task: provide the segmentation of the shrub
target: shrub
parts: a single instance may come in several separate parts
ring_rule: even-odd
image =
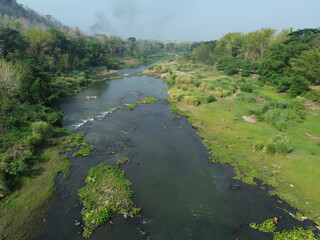
[[[267,153],[272,154],[274,154],[276,151],[276,147],[274,143],[269,143],[266,147],[266,149]]]
[[[230,95],[231,95],[230,91],[228,90],[222,90],[221,95],[222,93],[222,97],[226,97]]]
[[[51,112],[53,113],[49,113],[46,118],[47,118],[48,123],[55,126],[61,126],[61,123],[62,117],[61,113],[57,112]]]
[[[254,144],[253,149],[255,151],[259,151],[263,150],[264,146],[265,147],[264,143],[260,142],[258,142]]]
[[[247,102],[251,103],[255,103],[257,100],[254,96],[245,94],[238,94],[237,97],[238,100]]]
[[[268,145],[267,146],[267,152],[271,154],[272,154],[276,152],[281,154],[285,154],[290,153],[294,149],[290,142],[288,138],[284,135],[279,134],[272,138],[272,139]]]
[[[31,124],[31,127],[33,135],[38,135],[42,137],[40,138],[44,138],[52,136],[53,132],[53,130],[49,123],[42,121],[38,121],[40,122],[35,122]]]
[[[240,90],[243,91],[250,93],[254,92],[253,91],[253,88],[252,84],[248,83],[244,83],[240,85]]]
[[[184,102],[190,105],[199,106],[201,103],[199,98],[194,96],[185,96],[184,98]]]
[[[309,91],[303,96],[307,99],[314,102],[320,103],[320,91],[312,90],[310,91]]]
[[[213,95],[207,94],[206,94],[199,96],[199,97],[201,104],[205,104],[216,101],[215,97]]]
[[[290,95],[294,97],[299,95],[303,94],[309,90],[309,84],[307,80],[303,77],[299,76],[295,76],[291,78],[291,81],[290,86],[288,92]]]
[[[234,64],[227,64],[229,65],[225,66],[224,72],[229,75],[234,75],[238,73],[239,73],[239,71],[238,67]]]

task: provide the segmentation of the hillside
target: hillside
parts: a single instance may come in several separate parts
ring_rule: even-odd
[[[49,15],[44,16],[38,13],[32,9],[24,6],[18,3],[14,0],[0,0],[0,26],[7,27],[20,28],[24,29],[31,26],[35,26],[41,29],[46,29],[50,27],[60,30],[67,31],[71,29],[64,25]],[[13,27],[12,25],[15,19],[22,24],[17,27],[16,23]],[[21,29],[16,29],[19,30]]]

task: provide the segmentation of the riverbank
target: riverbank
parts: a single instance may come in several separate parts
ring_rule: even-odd
[[[81,146],[83,135],[81,134],[72,134],[63,130],[55,137],[46,140],[46,142],[38,148],[38,153],[40,161],[33,165],[32,169],[25,174],[19,181],[20,186],[16,186],[16,190],[9,195],[0,202],[0,239],[24,239],[32,234],[32,230],[37,227],[41,221],[45,221],[42,217],[48,206],[51,197],[55,190],[55,178],[60,173],[64,173],[66,178],[71,165],[71,164],[68,158],[61,155],[61,153],[71,150],[71,147]]]
[[[320,223],[320,193],[318,189],[320,182],[320,164],[318,160],[320,156],[320,134],[318,124],[320,117],[320,107],[312,103],[313,108],[308,107],[309,102],[299,99],[303,104],[294,103],[289,99],[274,92],[268,87],[260,86],[257,80],[251,78],[229,77],[211,67],[182,61],[156,64],[150,67],[144,74],[162,78],[170,85],[169,99],[178,110],[189,117],[190,123],[196,128],[204,143],[211,151],[213,162],[219,162],[232,165],[238,178],[247,183],[255,184],[255,179],[259,179],[275,189],[269,194],[276,194],[282,199],[286,201],[303,213],[297,213],[301,220],[308,216],[318,224]],[[264,116],[258,119],[258,114],[254,115],[252,109],[259,109],[267,104],[279,103],[296,104],[300,107],[287,107],[285,111],[292,116],[282,119],[270,115],[284,111],[284,109],[274,107],[270,108],[269,119]],[[280,153],[270,150],[274,144],[273,140],[277,135],[284,135],[290,142],[294,150]]]
[[[20,163],[12,163],[12,169],[23,169],[23,174],[16,174],[8,180],[1,177],[4,172],[0,172],[0,239],[26,239],[39,224],[41,221],[45,221],[42,217],[46,210],[52,196],[55,191],[55,180],[58,174],[62,172],[66,174],[72,166],[68,158],[61,155],[63,153],[71,150],[75,147],[83,147],[83,134],[76,134],[59,127],[62,115],[56,108],[48,109],[36,109],[40,106],[32,106],[28,109],[24,109],[20,115],[20,119],[28,119],[23,122],[21,129],[4,129],[1,138],[1,150],[0,157],[5,160],[7,156],[20,158]],[[57,102],[62,102],[79,92],[80,92],[97,82],[91,78],[98,78],[98,71],[91,70],[90,73],[76,71],[57,77],[54,82],[55,86],[59,86],[58,96],[60,93],[60,98]],[[37,118],[43,119],[42,123],[46,123],[50,128],[51,133],[39,139],[32,129],[32,121],[36,121]],[[105,76],[114,74],[118,71],[112,70],[105,70],[101,74]],[[0,161],[0,167],[4,167],[7,163]]]

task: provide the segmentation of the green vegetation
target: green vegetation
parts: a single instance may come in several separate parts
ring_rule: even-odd
[[[259,224],[255,223],[250,223],[250,227],[257,230],[268,233],[273,233],[274,235],[273,239],[276,240],[316,240],[318,239],[311,229],[304,229],[300,227],[295,228],[292,230],[285,230],[281,232],[275,232],[276,228],[276,223],[274,219],[268,219],[263,222],[263,223]]]
[[[281,135],[276,135],[276,136],[272,138],[271,142],[267,145],[266,149],[268,153],[272,154],[276,152],[278,153],[285,154],[290,153],[294,149],[293,147],[286,136],[279,134]]]
[[[245,34],[237,32],[226,34],[219,40],[193,44],[186,56],[188,60],[200,62],[210,65],[216,66],[218,70],[222,70],[226,75],[240,75],[244,77],[254,76],[259,77],[260,83],[273,85],[278,92],[286,92],[291,96],[296,96],[304,94],[310,90],[309,85],[318,85],[320,81],[318,63],[320,55],[319,41],[320,37],[320,28],[314,29],[303,29],[295,31],[288,29],[277,33],[276,29],[264,28],[263,29]]]
[[[61,153],[71,149],[69,148],[81,145],[83,134],[72,134],[65,130],[60,130],[56,129],[54,136],[48,138],[42,143],[38,145],[36,153],[31,161],[26,163],[30,166],[20,175],[5,179],[5,184],[7,191],[4,198],[0,203],[0,227],[1,237],[5,239],[19,239],[24,238],[30,234],[31,230],[36,227],[46,209],[47,204],[55,189],[54,180],[58,173],[62,172],[66,175],[71,166],[70,162],[67,158],[60,155]],[[37,131],[44,128],[45,124],[35,124]],[[8,141],[17,141],[13,134],[10,139],[8,135],[4,138]]]
[[[99,166],[91,168],[86,179],[86,186],[80,189],[78,193],[85,207],[82,214],[85,227],[84,228],[83,236],[87,238],[90,236],[97,227],[107,222],[116,214],[123,214],[125,217],[134,215],[140,211],[140,208],[135,208],[131,197],[133,193],[130,189],[131,183],[130,181],[125,179],[124,172],[120,169],[118,167],[108,166],[104,164],[100,164]]]
[[[143,73],[156,77],[160,77],[170,85],[169,98],[172,104],[171,109],[188,116],[189,121],[194,127],[202,138],[204,143],[212,153],[212,161],[230,164],[234,167],[236,177],[247,183],[256,184],[254,178],[260,179],[266,184],[273,186],[275,190],[270,194],[276,194],[298,209],[306,216],[320,223],[320,196],[317,188],[319,184],[319,166],[320,149],[318,145],[320,135],[318,123],[320,119],[320,108],[316,102],[311,102],[305,97],[294,97],[280,93],[272,86],[261,84],[260,80],[252,77],[243,77],[239,74],[232,76],[227,76],[212,66],[197,64],[183,60],[156,64]],[[207,94],[215,97],[215,101],[206,103],[189,101],[190,96],[197,96]],[[228,90],[229,94],[222,95],[223,90]],[[176,76],[173,81],[172,76]]]
[[[94,149],[94,147],[89,145],[87,144],[89,143],[84,142],[83,144],[82,142],[82,146],[81,149],[73,154],[73,157],[81,156],[85,157],[90,155],[90,154]]]
[[[123,159],[119,159],[117,162],[117,165],[121,165],[127,163],[127,162],[131,162],[132,161],[128,158],[121,158]]]
[[[276,232],[274,236],[274,240],[296,240],[316,240],[320,239],[316,237],[314,233],[310,230],[306,230],[300,227],[299,227],[292,230],[280,232]]]
[[[122,106],[130,107],[129,108],[130,110],[134,110],[137,106],[139,106],[143,104],[150,104],[154,102],[156,102],[159,100],[157,99],[156,99],[150,96],[147,96],[143,98],[142,97],[141,101],[131,104],[123,104]]]
[[[250,224],[250,227],[257,230],[265,232],[274,232],[276,228],[276,224],[274,220],[275,219],[268,219],[266,220],[262,223],[261,224],[253,223]]]
[[[72,135],[60,128],[62,116],[57,107],[67,98],[93,84],[95,76],[102,72],[111,72],[110,69],[116,69],[128,64],[135,64],[149,60],[154,57],[176,55],[189,49],[190,43],[146,40],[136,40],[135,38],[123,39],[119,37],[102,35],[87,36],[76,29],[70,29],[50,17],[42,17],[30,9],[25,9],[14,1],[0,2],[0,154],[0,204],[13,196],[19,198],[18,194],[23,194],[32,175],[33,169],[41,165],[43,159],[42,152],[54,148],[61,152],[70,151],[72,147],[82,147],[74,156],[87,156],[93,150],[93,146],[84,146],[78,143],[82,137],[78,135]],[[56,170],[52,168],[52,172],[38,174],[40,175],[55,176]],[[150,103],[151,99],[145,98],[142,103]],[[56,138],[63,138],[62,142],[56,143]],[[0,221],[6,216],[0,215]],[[40,208],[42,203],[36,201]],[[15,228],[7,227],[11,231]],[[48,162],[54,163],[49,158]],[[35,190],[40,186],[35,185]],[[48,187],[42,184],[42,188]],[[34,221],[31,215],[30,221]],[[6,229],[6,235],[10,236]],[[29,201],[25,201],[26,206]]]

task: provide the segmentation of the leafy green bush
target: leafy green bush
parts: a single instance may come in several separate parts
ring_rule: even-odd
[[[57,126],[61,126],[62,116],[62,114],[58,112],[54,111],[56,112],[49,113],[46,117],[47,120],[50,125]]]
[[[315,102],[320,103],[320,91],[312,90],[310,91],[309,91],[306,93],[305,93],[304,97],[309,100]]]
[[[285,135],[279,134],[272,138],[270,142],[267,146],[267,148],[266,148],[268,153],[272,154],[276,152],[282,154],[286,154],[291,152],[295,149],[294,148],[287,137]]]
[[[49,123],[42,121],[38,121],[40,122],[35,122],[31,124],[31,127],[33,135],[37,135],[42,137],[40,138],[44,138],[52,136],[53,132],[53,130],[52,125],[51,127]]]
[[[240,85],[240,90],[245,92],[252,93],[253,93],[253,85],[250,83],[244,83]]]
[[[264,143],[260,142],[258,142],[254,144],[253,149],[255,151],[259,151],[263,150],[264,146],[265,147]]]
[[[234,75],[240,72],[239,71],[239,70],[236,64],[230,63],[228,64],[224,67],[224,72],[228,75]]]
[[[285,100],[277,101],[273,100],[271,101],[267,101],[261,108],[255,109],[250,110],[250,113],[255,115],[258,120],[267,122],[271,125],[276,127],[279,131],[286,131],[287,126],[289,122],[294,120],[300,122],[304,120],[305,116],[304,107],[302,102],[297,100],[293,100],[289,101]]]
[[[309,90],[309,83],[304,77],[298,76],[293,76],[292,78],[291,76],[290,86],[288,92],[292,97],[298,96],[303,94]]]

